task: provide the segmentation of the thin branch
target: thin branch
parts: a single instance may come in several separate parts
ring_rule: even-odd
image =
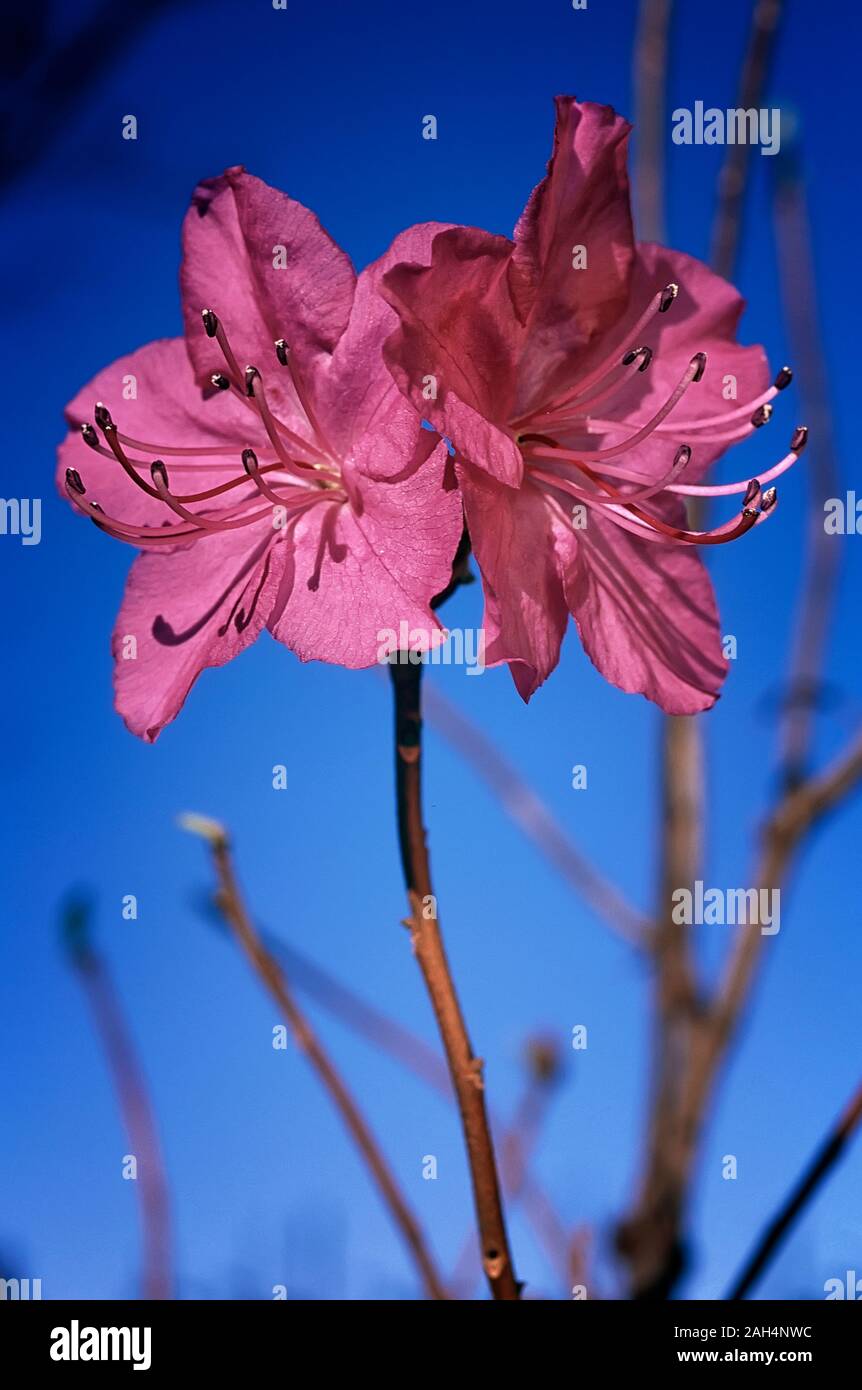
[[[744,200],[752,148],[745,142],[729,144],[719,179],[719,198],[713,230],[711,261],[714,270],[726,279],[732,279],[735,271],[740,235]],[[745,110],[758,108],[768,79],[782,12],[782,0],[756,0],[753,10],[751,31],[739,87],[738,106]]]
[[[220,886],[219,904],[253,968],[274,999],[291,1030],[298,1047],[305,1053],[331,1098],[365,1161],[383,1199],[414,1261],[428,1296],[438,1300],[447,1299],[447,1294],[428,1249],[418,1223],[403,1195],[396,1179],[349,1090],[294,999],[281,968],[263,944],[246,910],[235,876],[227,833],[219,824],[202,817],[186,816],[181,819],[184,827],[203,835],[210,844],[214,866]]]
[[[520,1292],[511,1257],[502,1206],[494,1151],[486,1112],[482,1060],[474,1056],[449,966],[437,918],[422,816],[421,793],[421,664],[408,661],[390,664],[395,708],[394,727],[398,824],[401,858],[411,912],[409,922],[414,952],[423,975],[440,1032],[458,1102],[469,1163],[482,1252],[482,1265],[495,1300],[518,1300]]]
[[[838,1121],[776,1216],[766,1229],[727,1298],[734,1301],[743,1299],[760,1276],[796,1219],[834,1166],[862,1119],[862,1086],[860,1086]]]
[[[672,4],[670,0],[642,0],[634,52],[635,127],[637,143],[638,176],[635,183],[636,223],[641,239],[661,242],[665,241],[664,176],[665,113],[668,36]]]
[[[67,907],[64,917],[64,932],[69,956],[86,994],[110,1069],[131,1153],[137,1161],[136,1191],[139,1198],[143,1246],[143,1297],[148,1300],[170,1300],[173,1296],[173,1278],[171,1270],[171,1227],[169,1194],[154,1111],[140,1064],[108,969],[88,938],[88,908],[81,902],[72,902]]]
[[[427,719],[489,785],[512,820],[604,921],[631,943],[642,944],[649,925],[644,916],[627,902],[615,885],[599,874],[562,828],[536,793],[502,755],[491,740],[430,682],[425,687],[425,713]]]
[[[529,1165],[536,1148],[552,1097],[560,1080],[561,1067],[558,1049],[554,1040],[530,1039],[527,1049],[527,1082],[513,1119],[499,1143],[501,1182],[509,1210],[523,1197],[530,1187]],[[470,1288],[476,1253],[475,1234],[471,1231],[463,1243],[450,1281],[453,1287],[466,1290]],[[542,1208],[542,1218],[533,1226],[554,1262],[558,1262],[561,1247],[555,1230],[550,1241],[546,1239],[548,1230],[546,1211]],[[539,1209],[534,1192],[531,1200],[534,1212]]]
[[[781,731],[780,762],[784,786],[795,786],[805,775],[813,728],[813,717],[821,691],[822,672],[830,622],[836,596],[842,548],[825,529],[824,503],[838,491],[838,469],[826,364],[818,314],[809,219],[798,148],[779,154],[774,205],[782,297],[804,410],[812,434],[805,473],[809,485],[808,532],[803,580]]]

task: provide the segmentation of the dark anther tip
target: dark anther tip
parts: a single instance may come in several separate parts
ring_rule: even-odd
[[[247,396],[254,397],[254,381],[260,378],[260,374],[257,368],[252,365],[248,365],[245,369],[245,383]]]
[[[772,416],[773,412],[773,408],[770,403],[765,403],[758,408],[753,414],[751,418],[752,427],[759,428],[768,423]]]
[[[95,407],[94,414],[96,423],[103,432],[115,428],[110,412],[100,401]]]
[[[762,495],[761,512],[767,512],[773,508],[777,502],[778,498],[778,493],[776,487],[771,487]]]
[[[790,451],[799,454],[805,449],[808,441],[808,427],[803,425],[796,428],[791,439]]]
[[[78,494],[83,495],[86,490],[82,480],[78,471],[73,468],[67,468],[65,475],[66,481],[69,488]]]
[[[659,312],[664,313],[668,311],[672,304],[679,294],[679,285],[674,282],[672,282],[666,286],[662,292],[659,308]]]
[[[631,365],[636,359],[641,352],[641,348],[633,348],[626,352],[622,359],[622,365],[627,366]]]
[[[215,337],[218,329],[218,319],[216,314],[210,309],[203,309],[201,312],[204,327],[208,337]]]
[[[169,486],[169,479],[167,469],[163,461],[158,459],[153,461],[150,467],[151,476],[154,482],[162,484],[166,490]]]
[[[653,351],[649,346],[645,346],[641,349],[642,361],[637,370],[641,373],[645,372],[651,363],[653,356]]]
[[[783,390],[789,385],[793,378],[793,372],[790,367],[784,366],[778,373],[775,379],[774,384],[775,389],[779,391]]]
[[[284,338],[279,338],[274,344],[278,360],[282,366],[287,366],[289,350],[287,342]]]
[[[82,437],[85,443],[92,448],[98,448],[98,437],[93,425],[89,422],[85,422],[80,427]]]
[[[759,495],[761,490],[761,485],[757,479],[752,479],[748,485],[744,497],[744,507],[748,509]]]
[[[697,352],[692,359],[692,364],[697,364],[695,372],[692,378],[693,384],[698,382],[703,378],[707,363],[707,355],[703,352]]]
[[[692,449],[686,444],[682,444],[676,452],[674,459],[674,467],[682,462],[686,466],[691,458]]]
[[[214,372],[210,379],[213,386],[222,391],[229,389],[230,383],[229,379],[223,374],[218,372]]]
[[[256,471],[258,466],[258,461],[255,453],[251,448],[247,448],[242,451],[242,461],[244,469],[249,475]]]

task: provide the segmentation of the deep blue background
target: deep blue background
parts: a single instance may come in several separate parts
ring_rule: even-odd
[[[132,1297],[139,1267],[134,1189],[119,1176],[126,1140],[88,1014],[58,945],[57,907],[70,885],[90,885],[98,898],[97,938],[112,965],[150,1079],[172,1183],[182,1294],[269,1297],[274,1283],[318,1297],[414,1296],[414,1274],[330,1106],[299,1054],[272,1051],[273,1008],[234,951],[196,910],[208,877],[202,847],[175,828],[176,813],[190,807],[225,818],[235,833],[243,880],[259,917],[430,1040],[433,1025],[400,918],[404,905],[393,826],[388,693],[379,676],[300,664],[267,637],[230,667],[203,675],[180,718],[152,748],[133,740],[111,708],[109,637],[131,553],[78,521],[52,490],[63,403],[106,362],[150,339],[179,332],[178,228],[194,183],[237,162],[311,206],[361,267],[409,222],[438,218],[509,232],[550,151],[553,93],[564,90],[632,112],[630,71],[636,4],[594,0],[580,13],[565,0],[318,3],[217,0],[171,8],[91,80],[79,104],[47,103],[48,146],[5,194],[0,264],[5,329],[3,495],[43,497],[43,541],[37,548],[0,537],[7,657],[3,710],[6,827],[0,963],[4,1113],[0,1166],[0,1243],[7,1272],[42,1278],[44,1297]],[[645,1089],[647,999],[642,968],[523,841],[472,774],[433,733],[429,734],[427,812],[444,929],[494,1104],[511,1113],[521,1089],[523,1038],[540,1027],[567,1043],[574,1023],[589,1024],[589,1051],[566,1051],[567,1083],[554,1108],[537,1167],[569,1223],[595,1225],[600,1245],[636,1177]],[[854,1086],[859,1068],[858,805],[852,805],[808,849],[742,1040],[711,1119],[694,1205],[695,1259],[683,1296],[719,1297],[758,1230]],[[655,876],[657,712],[603,684],[569,635],[561,668],[527,709],[503,670],[475,681],[456,668],[433,676],[504,747],[585,850],[646,910]],[[806,493],[804,465],[783,482],[781,512],[770,525],[713,558],[724,629],[737,635],[740,653],[719,706],[709,717],[710,883],[745,884],[751,839],[771,787],[773,726],[763,698],[781,679],[798,586]],[[770,98],[798,114],[803,132],[824,334],[845,484],[851,487],[858,440],[858,81],[849,59],[859,48],[859,12],[845,5],[788,5]],[[338,1025],[321,1017],[320,1028],[361,1097],[444,1263],[455,1258],[469,1221],[466,1174],[452,1111]],[[759,1293],[822,1298],[823,1280],[862,1266],[858,1147],[814,1204]],[[719,6],[679,3],[673,31],[669,106],[733,103],[751,5],[730,0]],[[777,285],[767,160],[756,155],[739,282],[749,301],[742,337],[764,342],[776,368],[789,356]],[[860,537],[839,540],[846,565],[828,667],[842,698],[819,722],[818,757],[837,750],[860,717]],[[721,150],[669,145],[671,244],[706,257]],[[771,425],[722,466],[726,476],[750,475],[777,457],[800,409],[791,389]],[[519,1214],[511,1225],[519,1273],[536,1290],[558,1289]],[[477,585],[448,609],[449,626],[479,625]],[[57,7],[57,38],[91,12],[81,3]],[[706,958],[717,960],[724,929],[700,929]],[[570,768],[588,764],[589,791],[570,790]],[[421,1157],[438,1155],[439,1180],[422,1181]],[[122,896],[138,895],[139,921],[121,919]],[[287,764],[289,790],[272,791],[271,767]],[[739,1180],[722,1181],[720,1159],[737,1154]],[[138,142],[120,138],[124,114],[138,115]],[[420,138],[426,113],[440,121],[436,144]]]

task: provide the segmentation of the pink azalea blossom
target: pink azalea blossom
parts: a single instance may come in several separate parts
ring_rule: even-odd
[[[634,241],[626,169],[627,124],[609,108],[558,97],[555,141],[547,175],[533,192],[510,240],[473,229],[449,228],[433,238],[430,256],[393,267],[383,277],[380,289],[400,315],[400,327],[387,344],[386,356],[401,387],[457,450],[456,463],[471,540],[485,584],[487,663],[507,662],[525,700],[555,667],[570,613],[589,656],[604,676],[625,691],[643,693],[670,713],[694,713],[713,704],[726,672],[714,595],[697,547],[729,542],[766,519],[777,494],[764,486],[795,461],[807,434],[799,428],[784,459],[756,479],[713,488],[700,482],[706,469],[724,450],[769,420],[772,399],[791,379],[785,368],[771,385],[763,349],[738,346],[735,332],[744,303],[733,288],[690,256]],[[743,499],[739,514],[708,532],[690,530],[686,520],[684,497],[737,494]]]
[[[113,639],[116,705],[131,730],[151,742],[179,710],[202,669],[226,663],[266,628],[300,657],[362,668],[378,660],[379,633],[407,623],[433,645],[444,638],[428,604],[447,585],[462,526],[461,506],[444,445],[420,426],[420,418],[396,387],[382,360],[382,344],[398,320],[373,287],[380,273],[399,259],[423,257],[441,224],[412,228],[374,265],[357,277],[349,260],[306,208],[238,168],[198,186],[184,224],[181,284],[186,337],[153,342],[101,372],[66,409],[72,430],[60,449],[60,484],[74,506],[104,531],[142,549],[131,571]]]

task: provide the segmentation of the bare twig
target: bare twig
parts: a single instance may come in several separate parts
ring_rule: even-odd
[[[641,238],[662,242],[665,238],[664,181],[665,97],[668,39],[672,0],[642,0],[634,52],[635,123],[638,175],[635,185],[636,222]]]
[[[400,1189],[398,1183],[350,1092],[293,997],[281,968],[263,944],[247,912],[235,876],[227,833],[218,823],[202,817],[186,816],[181,821],[185,827],[203,835],[209,843],[220,886],[219,905],[252,966],[278,1005],[301,1051],[305,1053],[335,1105],[362,1156],[395,1223],[414,1261],[428,1296],[442,1301],[447,1295],[420,1228]]]
[[[806,472],[809,487],[808,532],[803,580],[781,728],[780,764],[784,786],[795,786],[806,774],[814,714],[820,693],[821,674],[839,574],[841,547],[825,530],[824,503],[838,491],[838,471],[828,383],[817,305],[808,213],[798,148],[779,155],[775,195],[775,220],[783,304],[806,417],[811,433]]]
[[[529,1165],[547,1114],[549,1103],[560,1079],[561,1068],[558,1047],[553,1039],[530,1039],[527,1049],[527,1082],[516,1112],[499,1145],[502,1188],[510,1210],[530,1190]],[[476,1235],[471,1231],[463,1244],[450,1283],[456,1289],[469,1289],[476,1255]],[[553,1262],[559,1262],[560,1246],[556,1228],[551,1239],[547,1240],[548,1225],[545,1210],[534,1226],[536,1233],[543,1242]],[[533,1212],[539,1210],[534,1190],[531,1199]],[[561,1265],[568,1279],[567,1263]]]
[[[607,925],[634,944],[642,944],[648,928],[646,918],[627,902],[615,885],[599,874],[562,828],[536,793],[502,755],[491,740],[430,682],[425,687],[425,713],[427,719],[483,778],[498,798],[503,809]]]
[[[136,1190],[139,1196],[143,1246],[143,1297],[148,1300],[170,1300],[173,1296],[173,1278],[171,1270],[171,1227],[168,1189],[154,1111],[117,994],[105,963],[95,950],[87,935],[88,907],[81,902],[72,902],[67,907],[64,920],[64,931],[70,958],[84,988],[114,1081],[116,1093],[131,1152],[137,1163]]]
[[[745,141],[728,145],[719,180],[719,199],[713,230],[711,263],[717,273],[732,280],[736,264],[751,148]],[[737,105],[745,110],[759,107],[761,95],[767,82],[782,12],[782,0],[755,0],[748,47],[743,66]]]
[[[438,924],[422,816],[421,791],[421,665],[408,660],[390,665],[394,697],[396,784],[400,851],[410,908],[409,924],[414,951],[425,981],[440,1032],[458,1102],[469,1163],[485,1274],[495,1300],[518,1300],[521,1290],[514,1273],[502,1207],[496,1162],[485,1106],[483,1064],[473,1053]]]
[[[860,1086],[829,1135],[773,1220],[766,1229],[740,1276],[727,1296],[729,1300],[742,1300],[760,1276],[796,1219],[836,1163],[862,1119],[862,1086]]]

